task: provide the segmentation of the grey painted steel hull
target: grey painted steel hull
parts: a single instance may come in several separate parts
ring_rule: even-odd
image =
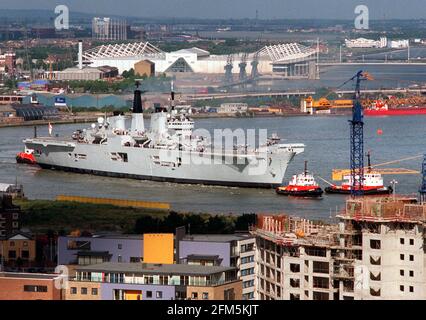
[[[224,158],[222,155],[206,153],[172,150],[172,151],[150,148],[127,147],[113,144],[89,144],[55,140],[48,138],[37,138],[24,140],[26,147],[34,150],[37,163],[43,168],[115,177],[181,183],[249,187],[274,188],[282,184],[287,167],[295,155],[303,151],[303,147],[299,145],[284,145],[278,152],[253,154],[249,155],[231,154]]]

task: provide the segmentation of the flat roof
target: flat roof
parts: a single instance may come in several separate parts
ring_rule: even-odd
[[[61,237],[60,238],[74,239],[75,240],[82,239],[86,240],[93,239],[118,239],[139,240],[143,240],[143,235],[121,234],[94,234],[91,236],[73,236],[69,235]]]
[[[134,263],[121,263],[107,262],[101,264],[91,265],[77,268],[76,271],[91,272],[110,272],[133,273],[153,274],[154,275],[158,274],[179,275],[199,275],[197,276],[210,275],[230,271],[236,269],[231,267],[213,266],[190,265],[184,264],[156,264]]]
[[[0,278],[19,278],[32,279],[47,280],[51,280],[56,278],[60,276],[61,275],[55,274],[49,274],[31,273],[27,273],[7,272],[0,272]]]
[[[187,256],[187,260],[215,260],[219,259],[219,255],[202,255],[192,254]]]
[[[239,241],[248,239],[253,238],[253,236],[249,234],[212,234],[211,235],[205,234],[196,234],[194,235],[187,235],[181,240],[184,241],[192,241],[213,242],[221,242],[226,243],[234,241]]]

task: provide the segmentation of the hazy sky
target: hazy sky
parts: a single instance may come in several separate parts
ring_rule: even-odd
[[[211,18],[254,18],[257,8],[260,19],[281,18],[337,18],[350,19],[354,17],[354,8],[361,3],[368,6],[370,10],[370,17],[374,19],[411,18],[426,18],[426,0],[294,0],[59,0],[0,0],[0,9],[49,9],[53,10],[57,4],[67,4],[71,10],[96,14],[106,14],[127,15],[145,17],[188,17]]]

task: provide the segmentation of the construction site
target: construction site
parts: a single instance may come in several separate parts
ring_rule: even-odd
[[[257,294],[259,299],[328,300],[395,299],[426,299],[424,272],[426,267],[424,250],[426,215],[426,203],[418,202],[416,198],[400,196],[352,199],[347,200],[345,209],[336,216],[337,222],[325,224],[285,215],[276,216],[262,215],[258,217],[258,222],[251,232],[256,238],[259,267],[259,283]]]

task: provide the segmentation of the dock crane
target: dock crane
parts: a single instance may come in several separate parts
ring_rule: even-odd
[[[233,56],[231,53],[227,58],[227,62],[224,68],[225,70],[225,83],[232,83],[233,81],[233,76],[232,72],[233,66]]]
[[[421,203],[425,203],[426,201],[426,155],[424,155],[424,159],[422,165],[422,183],[419,191],[420,195],[420,199]]]
[[[368,80],[372,80],[372,77],[367,73],[365,73],[361,70],[347,82],[356,80],[355,91],[353,99],[352,120],[349,120],[350,124],[350,153],[351,175],[352,179],[351,194],[353,196],[363,196],[364,165],[364,133],[363,110],[361,99],[360,86],[361,88],[361,81]]]

